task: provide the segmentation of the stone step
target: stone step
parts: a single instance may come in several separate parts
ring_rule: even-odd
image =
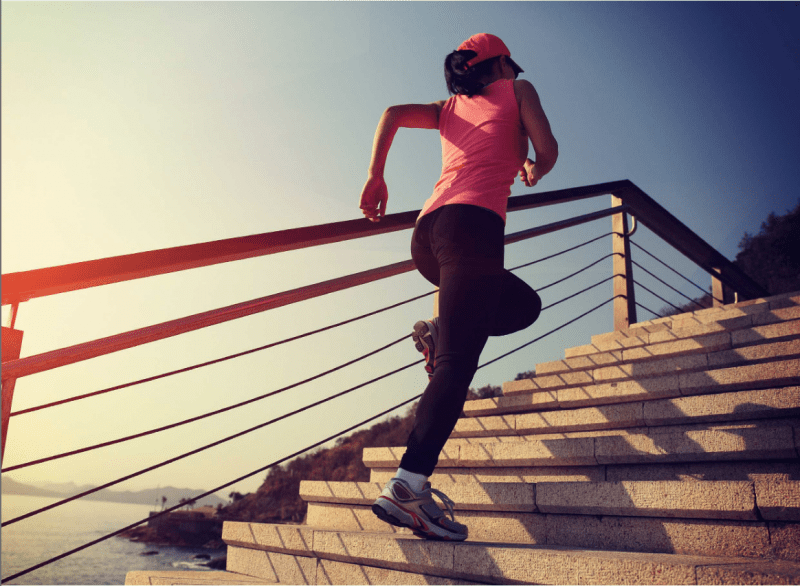
[[[522,435],[587,430],[615,429],[628,427],[657,426],[703,422],[752,420],[750,419],[790,417],[800,414],[800,386],[742,391],[734,391],[709,395],[700,395],[569,409],[561,409],[557,401],[551,410],[492,416],[462,417],[457,422],[451,438],[492,436]]]
[[[475,482],[516,482],[525,483],[560,482],[642,481],[680,480],[685,481],[720,481],[724,480],[775,481],[800,480],[800,459],[792,460],[666,463],[656,464],[633,464],[562,467],[553,466],[533,467],[461,467],[457,468],[438,466],[430,478],[432,483]],[[396,467],[386,468],[371,468],[369,481],[383,485],[396,474]]]
[[[613,364],[596,366],[575,372],[541,376],[504,383],[504,396],[490,399],[468,401],[465,407],[465,413],[479,415],[481,409],[496,409],[506,407],[511,411],[537,407],[552,400],[557,390],[562,388],[654,377],[677,372],[685,373],[796,358],[800,355],[800,320],[781,325],[791,326],[793,338],[776,341],[769,340],[763,344],[743,346],[730,349],[722,349],[706,353],[697,353],[680,356],[656,356],[651,358],[626,362],[619,361]]]
[[[565,358],[620,351],[624,352],[645,346],[671,342],[678,343],[685,339],[699,339],[727,334],[740,343],[747,339],[752,343],[758,343],[758,334],[748,333],[752,330],[757,330],[773,325],[779,325],[800,319],[800,305],[768,312],[707,323],[696,320],[688,320],[674,323],[672,328],[667,327],[659,328],[652,332],[640,332],[635,336],[614,339],[616,333],[601,334],[597,343],[565,349]],[[685,351],[698,351],[688,344]]]
[[[619,363],[622,359],[623,350],[639,346],[673,341],[685,338],[710,336],[721,333],[730,332],[732,345],[760,344],[764,330],[758,329],[773,324],[800,319],[800,295],[795,293],[790,296],[779,296],[770,302],[774,311],[760,313],[758,317],[716,323],[706,318],[694,319],[690,313],[637,324],[630,329],[592,337],[592,344],[565,350],[566,359],[537,364],[536,371],[538,376],[576,373],[585,370]],[[773,337],[780,337],[774,328],[765,331],[771,331]],[[698,351],[689,346],[688,351]],[[617,343],[620,339],[627,341]]]
[[[757,423],[737,425],[717,426],[711,424],[683,428],[679,427],[645,429],[638,433],[627,432],[581,437],[548,437],[525,436],[523,441],[497,442],[484,442],[473,444],[447,444],[440,455],[439,466],[450,467],[590,466],[602,464],[636,464],[678,462],[701,462],[726,460],[797,459],[800,442],[800,425],[770,425],[767,419],[763,426]],[[398,466],[405,447],[364,448],[363,460],[366,467],[389,468]]]
[[[137,586],[150,585],[195,585],[200,586],[211,585],[256,585],[275,584],[277,582],[228,571],[176,571],[151,570],[147,571],[131,571],[126,574],[125,585]]]
[[[693,556],[676,554],[606,551],[584,548],[466,541],[461,543],[428,541],[404,534],[336,531],[307,527],[234,523],[224,523],[223,538],[229,546],[228,566],[230,570],[293,584],[372,583],[468,583],[613,584],[739,584],[762,583],[785,584],[800,583],[800,563],[785,561],[768,561],[742,557]],[[356,566],[348,571],[330,566],[329,561]],[[408,575],[382,574],[380,570],[409,573]]]
[[[740,556],[765,559],[774,558],[800,562],[800,524],[780,522],[606,515],[578,515],[530,512],[486,511],[458,510],[455,518],[469,528],[469,541],[482,541],[589,548],[613,551],[631,551],[710,556]],[[342,531],[386,532],[410,535],[410,530],[391,526],[376,517],[369,506],[363,505],[309,502],[306,520],[308,525],[315,528]]]
[[[471,417],[508,413],[525,413],[558,409],[571,409],[579,407],[661,399],[744,390],[753,390],[796,385],[800,384],[800,359],[792,358],[725,368],[721,368],[618,381],[574,386],[530,394],[471,401],[465,404],[464,415]]]
[[[470,414],[488,408],[501,408],[506,405],[512,410],[522,408],[536,408],[551,401],[556,391],[564,388],[656,377],[660,375],[675,373],[691,373],[706,370],[714,370],[744,365],[756,365],[800,357],[800,319],[746,331],[751,335],[759,335],[760,344],[744,344],[731,339],[731,334],[723,333],[653,344],[612,353],[615,359],[576,371],[549,375],[538,374],[533,378],[503,383],[504,397],[495,398],[495,406],[490,400],[470,401],[465,406],[465,413]],[[528,400],[516,397],[521,395],[536,395]]]
[[[582,515],[641,516],[691,519],[800,521],[800,481],[652,481],[515,483],[437,482],[435,486],[453,500],[457,511],[531,512]],[[383,487],[380,483],[362,482],[301,481],[300,496],[305,502],[371,505],[380,494]]]

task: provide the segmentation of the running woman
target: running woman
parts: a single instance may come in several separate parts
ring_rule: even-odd
[[[391,106],[382,115],[375,136],[367,180],[360,198],[360,208],[369,220],[377,223],[386,211],[388,191],[383,177],[386,159],[395,134],[400,127],[439,129],[442,146],[442,174],[417,219],[410,250],[417,269],[427,280],[439,287],[439,317],[414,324],[412,337],[418,350],[424,354],[429,381],[417,408],[415,422],[397,473],[387,484],[371,510],[387,523],[410,528],[421,538],[463,541],[468,535],[467,527],[455,521],[452,501],[428,482],[441,452],[460,415],[483,348],[489,336],[502,336],[527,328],[538,318],[542,301],[533,289],[503,267],[505,217],[510,188],[518,174],[526,186],[533,186],[554,167],[559,149],[532,83],[516,78],[523,71],[511,58],[509,50],[500,38],[483,32],[469,38],[444,59],[445,80],[451,97],[445,101]],[[449,516],[432,500],[435,493],[448,508]],[[529,138],[533,146],[536,161],[527,158]]]

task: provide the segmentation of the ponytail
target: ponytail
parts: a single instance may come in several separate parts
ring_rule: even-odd
[[[488,59],[469,67],[466,62],[478,55],[475,51],[467,50],[456,50],[445,57],[444,68],[445,78],[449,94],[462,94],[470,97],[481,91],[485,85],[480,80],[491,74],[494,65],[499,57]]]

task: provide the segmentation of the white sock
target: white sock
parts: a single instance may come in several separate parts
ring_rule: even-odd
[[[421,492],[429,478],[425,475],[414,473],[399,467],[394,477],[404,480],[410,487],[410,488],[416,492]]]

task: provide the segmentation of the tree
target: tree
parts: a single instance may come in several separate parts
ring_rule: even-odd
[[[161,511],[163,511],[166,507],[167,500],[168,500],[166,496],[162,495],[161,500]]]
[[[244,495],[238,492],[234,491],[235,492],[232,492],[228,495],[232,502],[233,503],[240,501],[243,497],[244,499]]]

